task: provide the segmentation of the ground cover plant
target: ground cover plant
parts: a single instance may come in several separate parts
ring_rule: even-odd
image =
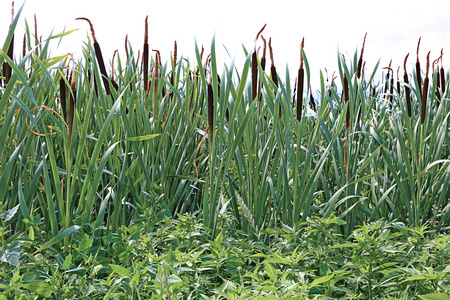
[[[321,73],[319,91],[312,93],[306,40],[299,45],[299,68],[296,79],[286,70],[284,83],[277,72],[271,45],[264,36],[264,27],[257,33],[253,49],[242,48],[247,59],[240,70],[232,64],[218,74],[214,37],[209,51],[196,46],[195,62],[178,55],[176,41],[169,60],[164,63],[158,50],[149,49],[147,19],[143,21],[144,49],[140,55],[125,38],[126,58],[114,53],[110,61],[103,54],[95,33],[95,21],[80,16],[79,23],[90,31],[81,59],[52,54],[53,45],[71,31],[39,39],[36,25],[32,34],[27,21],[21,54],[13,46],[22,7],[14,17],[0,53],[2,61],[0,88],[0,284],[1,298],[65,298],[205,299],[269,298],[317,299],[334,298],[449,299],[450,287],[450,236],[450,155],[448,71],[443,70],[443,53],[433,60],[429,52],[423,70],[418,59],[420,40],[417,47],[415,68],[408,69],[408,53],[403,63],[403,81],[394,78],[393,65],[367,70],[363,59],[365,36],[360,50],[351,58],[338,53],[338,75],[329,80]],[[380,83],[373,80],[381,68],[386,74]],[[271,62],[270,73],[265,72],[267,51]]]

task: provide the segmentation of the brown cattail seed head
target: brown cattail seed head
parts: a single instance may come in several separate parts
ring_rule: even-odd
[[[94,43],[98,42],[97,41],[95,34],[95,32],[92,24],[90,20],[86,18],[82,17],[78,18],[75,19],[77,20],[84,20],[88,22],[90,26],[91,33],[93,38]]]
[[[145,28],[144,39],[144,43],[148,43],[148,16],[147,14],[145,21]]]
[[[260,30],[257,34],[257,35],[255,39],[255,42],[257,40],[259,36],[265,28],[267,24],[265,24]]]

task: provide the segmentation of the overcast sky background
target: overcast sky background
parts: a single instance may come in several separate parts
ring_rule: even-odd
[[[408,65],[410,71],[415,63],[417,41],[421,36],[420,57],[424,71],[426,54],[430,51],[432,61],[439,56],[442,47],[444,51],[444,67],[450,66],[450,0],[415,1],[393,0],[363,1],[359,0],[323,1],[265,1],[229,0],[225,1],[189,0],[156,1],[132,0],[79,0],[75,1],[57,0],[27,0],[16,30],[15,56],[20,55],[22,47],[22,38],[25,31],[25,18],[34,34],[34,12],[37,16],[38,32],[44,39],[52,33],[57,34],[65,30],[80,29],[64,39],[59,46],[53,41],[52,55],[58,55],[70,52],[76,56],[81,54],[83,43],[90,34],[88,22],[74,20],[78,17],[86,17],[92,21],[98,42],[101,46],[104,57],[110,60],[114,51],[118,48],[121,58],[125,57],[124,43],[126,34],[135,52],[143,48],[145,16],[149,16],[149,39],[150,49],[160,49],[163,62],[168,61],[175,39],[178,45],[178,58],[182,55],[195,62],[195,38],[200,48],[205,45],[205,53],[209,53],[212,38],[215,34],[218,67],[231,63],[232,57],[236,57],[236,63],[240,68],[245,59],[242,44],[249,50],[253,47],[256,34],[266,22],[267,26],[262,34],[268,40],[271,36],[275,63],[280,76],[284,77],[287,62],[289,66],[291,79],[295,79],[299,65],[299,51],[301,40],[305,37],[305,51],[310,65],[313,90],[319,89],[319,71],[337,72],[337,50],[348,58],[361,49],[364,33],[368,33],[365,48],[366,72],[371,71],[380,58],[380,67],[386,67],[392,58],[394,69],[403,64],[404,57],[409,53]],[[11,0],[0,0],[0,44],[4,42],[11,19]],[[24,1],[15,0],[16,14]],[[225,45],[231,56],[224,50]],[[267,52],[268,67],[270,62]]]

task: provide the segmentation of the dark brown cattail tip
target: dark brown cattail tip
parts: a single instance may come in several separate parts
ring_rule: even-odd
[[[271,44],[271,38],[269,38],[269,42],[268,44],[269,48],[269,52],[271,63],[271,67],[274,67],[274,63],[273,52]]]
[[[267,24],[265,24],[259,31],[257,34],[256,39],[255,37],[255,42],[257,40],[259,36],[265,28]]]
[[[159,77],[159,65],[161,61],[160,54],[159,50],[152,49],[152,51],[156,52],[155,65],[155,77]]]
[[[174,49],[173,62],[174,67],[175,67],[177,60],[177,43],[175,39],[174,45]]]
[[[145,30],[144,39],[144,43],[148,43],[148,16],[147,14],[145,21]]]
[[[261,34],[261,38],[263,41],[263,45],[264,43],[263,48],[263,53],[262,58],[265,58],[266,56],[266,40]]]
[[[362,59],[365,45],[367,34],[367,32],[366,32],[364,37],[362,46],[360,54],[360,59]]]
[[[421,38],[421,36],[418,41],[416,55],[417,53],[417,62],[419,62],[419,49]]]
[[[303,51],[302,51],[304,47],[304,38],[303,36],[300,48],[300,69],[303,69]]]
[[[405,58],[404,61],[404,74],[407,74],[406,69],[406,63],[409,56],[409,53],[408,53]]]
[[[128,33],[125,38],[125,53],[126,51],[127,65],[129,61],[128,43]]]
[[[97,41],[95,34],[95,32],[92,24],[90,20],[86,18],[82,17],[78,18],[75,19],[77,20],[84,20],[88,22],[90,26],[90,28],[92,35],[94,43],[98,42]]]
[[[119,50],[115,50],[112,57],[111,68],[111,79],[113,82],[114,78],[114,64],[115,56],[118,51]]]
[[[427,78],[429,73],[429,69],[430,59],[429,60],[430,52],[432,51],[429,51],[427,55],[426,64],[426,78]]]
[[[38,39],[37,26],[37,21],[36,14],[34,14],[35,28],[35,45],[36,47],[38,43]]]
[[[200,55],[201,60],[203,58],[204,48],[202,44],[202,49]]]
[[[252,83],[252,99],[253,101],[256,97],[257,93],[257,80],[258,82],[257,75],[258,77],[257,68],[257,57],[256,48],[252,55],[252,61],[251,59],[252,67],[251,65]]]

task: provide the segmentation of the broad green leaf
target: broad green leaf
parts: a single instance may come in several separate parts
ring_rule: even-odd
[[[334,274],[331,274],[326,276],[320,277],[314,280],[311,284],[311,288],[321,284],[324,283],[328,282],[330,280],[334,277]]]
[[[109,265],[113,270],[115,272],[121,276],[122,277],[130,277],[132,275],[130,271],[127,269],[121,266],[113,264],[109,264]]]
[[[272,267],[270,263],[265,263],[266,270],[267,274],[272,281],[277,282],[278,280],[278,278],[276,270]]]
[[[430,293],[432,294],[421,295],[417,296],[421,299],[424,300],[450,300],[450,294],[442,293]]]
[[[93,242],[87,234],[84,234],[84,236],[81,240],[78,247],[76,249],[80,252],[84,252],[88,250],[92,247]]]
[[[63,264],[61,268],[62,270],[66,270],[70,265],[72,262],[72,254],[69,253],[66,257]]]
[[[24,284],[22,284],[22,287],[29,290],[30,291],[37,294],[42,297],[49,298],[51,297],[53,291],[53,287],[50,283],[42,282],[38,281],[40,282],[32,282]]]

